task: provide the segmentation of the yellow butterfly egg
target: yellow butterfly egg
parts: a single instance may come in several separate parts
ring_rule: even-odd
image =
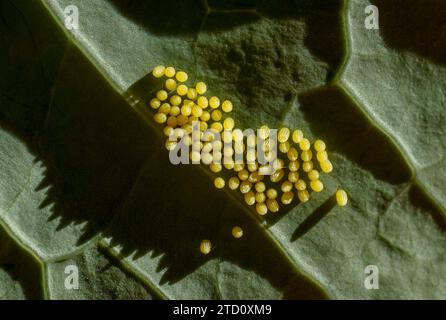
[[[152,71],[152,75],[157,78],[158,78],[162,77],[165,73],[165,68],[166,70],[165,66],[159,65],[160,66],[156,66]]]
[[[311,150],[305,150],[307,151],[302,151],[301,155],[301,159],[305,162],[307,162],[311,160],[312,158],[312,154]]]
[[[203,109],[197,105],[193,105],[192,110],[192,115],[198,118],[199,117],[201,117],[203,113]]]
[[[308,162],[303,162],[302,167],[302,169],[303,171],[308,173],[309,172],[313,169],[313,162],[311,161],[306,161]]]
[[[195,87],[198,94],[203,95],[205,92],[206,94],[207,89],[207,85],[203,82],[198,82]]]
[[[188,117],[187,116],[183,114],[183,110],[181,110],[182,114],[178,115],[177,118],[177,124],[178,126],[182,126],[186,125],[188,121]],[[192,130],[192,128],[190,126],[190,130],[189,134]],[[186,131],[188,131],[187,129]]]
[[[158,113],[154,115],[154,121],[157,123],[162,124],[166,122],[167,120],[167,115],[163,113]]]
[[[320,163],[320,166],[323,172],[328,173],[332,172],[333,168],[332,164],[329,160],[325,160]]]
[[[306,189],[306,184],[304,180],[300,179],[295,183],[294,187],[295,185],[295,187],[298,191],[302,191]]]
[[[231,101],[227,100],[225,100],[222,104],[222,110],[227,113],[231,112],[233,109],[233,105]]]
[[[311,170],[308,174],[309,179],[312,180],[318,180],[320,176],[319,172],[316,170]]]
[[[159,108],[161,104],[161,101],[159,99],[155,98],[153,98],[152,100],[151,98],[150,104],[151,108],[155,109],[155,110]]]
[[[223,125],[224,129],[230,131],[234,128],[235,124],[235,122],[233,118],[232,118],[229,117],[224,120]]]
[[[274,199],[268,199],[267,198],[266,203],[268,210],[274,213],[279,211],[279,206],[278,202]]]
[[[314,143],[314,149],[317,151],[324,151],[326,148],[325,142],[321,140],[316,140]]]
[[[215,122],[211,124],[211,129],[212,129],[220,133],[221,132],[223,131],[223,127],[222,123],[218,122]]]
[[[304,138],[299,142],[299,146],[301,150],[306,151],[310,149],[311,145],[308,139]]]
[[[270,181],[276,183],[276,182],[280,182],[284,176],[285,175],[285,171],[283,170],[278,170],[270,175]]]
[[[222,165],[218,163],[211,163],[210,165],[210,169],[213,173],[217,173],[222,171]]]
[[[292,147],[291,147],[287,153],[287,156],[290,161],[294,161],[298,160],[298,152],[296,148]]]
[[[188,91],[188,87],[186,85],[182,84],[178,86],[176,92],[177,90],[178,95],[182,96],[186,95]]]
[[[209,99],[209,106],[210,104],[211,108],[216,109],[220,106],[220,99],[218,97],[214,96]]]
[[[215,121],[220,121],[222,118],[222,114],[220,110],[214,110],[211,115],[212,120]]]
[[[214,180],[214,184],[217,189],[223,189],[225,186],[225,181],[222,177],[218,177]]]
[[[238,188],[240,184],[240,181],[237,176],[236,178],[235,176],[233,177],[231,177],[228,181],[228,186],[231,190],[235,190],[238,189]]]
[[[297,193],[299,200],[303,203],[307,202],[310,198],[310,196],[307,190],[300,190],[302,191],[298,191]]]
[[[165,136],[169,137],[174,134],[174,128],[169,126],[165,126],[167,127],[164,127],[163,132]]]
[[[287,141],[284,142],[279,144],[279,151],[283,153],[287,153],[289,151],[290,147],[290,143]]]
[[[255,196],[254,192],[250,191],[249,191],[245,193],[244,198],[245,202],[250,206],[255,204],[256,200],[255,202]]]
[[[338,206],[342,206],[340,207],[347,205],[348,199],[348,197],[346,191],[342,189],[338,189],[336,193],[336,199]]]
[[[248,181],[242,181],[240,185],[240,189],[241,193],[245,194],[249,192],[250,190],[251,192],[252,187],[252,183]]]
[[[295,130],[294,132],[293,130],[292,138],[293,142],[299,144],[303,138],[303,136],[304,136],[302,131],[300,130]]]
[[[186,72],[182,71],[178,71],[180,72],[176,73],[176,79],[180,82],[186,82],[188,80],[188,76]]]
[[[290,129],[286,127],[284,127],[279,130],[277,138],[280,143],[284,143],[288,141],[290,134]]]
[[[289,171],[294,172],[298,171],[300,166],[300,165],[299,161],[290,161],[288,166],[289,170]]]
[[[196,89],[192,88],[189,88],[187,92],[187,97],[192,100],[198,99],[197,98],[198,95]]]
[[[201,253],[205,255],[209,254],[211,252],[212,246],[211,241],[207,240],[203,240],[200,244],[200,248],[199,248]]]
[[[270,131],[269,127],[266,125],[262,125],[258,130],[258,135],[262,140],[266,140],[269,137]]]
[[[172,116],[168,117],[167,121],[167,125],[174,128],[177,126],[177,118],[175,116]]]
[[[276,189],[271,188],[267,190],[266,194],[269,199],[276,199],[278,195],[278,193]]]
[[[165,76],[170,78],[175,76],[176,72],[175,68],[170,66],[170,67],[165,68],[164,74]]]
[[[157,99],[160,99],[158,100],[163,101],[167,99],[168,97],[168,93],[164,90],[160,90],[158,91],[157,91],[156,95]]]
[[[172,97],[171,95],[170,101],[171,105],[176,106],[180,105],[182,101],[181,97],[177,95],[173,95]]]
[[[239,170],[238,175],[239,179],[243,181],[247,180],[249,176],[249,172],[246,170],[244,169],[240,171]]]
[[[324,187],[323,183],[319,180],[312,180],[310,183],[310,185],[313,190],[313,191],[317,192],[321,192],[322,191]]]
[[[200,96],[197,101],[197,103],[201,108],[206,109],[208,107],[209,103],[208,98],[204,96]]]
[[[298,181],[299,177],[299,173],[297,172],[289,172],[288,177],[288,181],[290,181],[292,183],[296,183]]]
[[[266,198],[265,194],[262,192],[258,193],[257,194],[256,192],[255,197],[257,203],[261,203],[265,202]]]
[[[291,203],[294,197],[294,194],[293,193],[289,191],[290,192],[286,192],[282,194],[281,201],[283,204],[287,205]]]
[[[282,183],[281,188],[282,192],[290,192],[292,190],[293,186],[293,185],[290,181],[286,181]]]
[[[209,121],[211,116],[209,112],[204,110],[203,109],[202,115],[200,117],[201,120],[206,122]]]
[[[172,106],[169,114],[173,116],[178,116],[180,113],[180,108],[177,106]]]
[[[177,82],[173,79],[170,78],[165,81],[165,88],[170,91],[175,90],[177,86]]]
[[[243,232],[242,228],[238,226],[235,226],[233,227],[231,232],[233,237],[237,239],[241,238],[243,236]]]
[[[268,210],[267,206],[265,205],[267,204],[261,203],[257,203],[256,206],[256,211],[259,215],[263,215],[262,216],[267,214]]]
[[[255,189],[258,193],[262,193],[266,190],[266,186],[265,183],[261,182],[259,182],[255,184]]]

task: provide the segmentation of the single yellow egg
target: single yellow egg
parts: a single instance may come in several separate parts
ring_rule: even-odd
[[[297,172],[289,172],[288,177],[288,181],[293,182],[291,183],[296,183],[299,179],[299,173]]]
[[[157,78],[159,78],[163,76],[165,72],[165,66],[161,65],[157,66],[152,70],[152,75]]]
[[[287,153],[287,156],[290,161],[294,161],[298,160],[298,152],[296,148],[292,147],[291,147]]]
[[[300,190],[302,191],[298,191],[297,193],[299,200],[303,203],[308,201],[310,197],[310,196],[307,190]]]
[[[244,198],[245,202],[250,206],[255,204],[256,200],[255,202],[255,195],[253,191],[249,191],[245,193]]]
[[[207,90],[207,85],[203,82],[198,82],[195,87],[198,94],[203,95]]]
[[[279,130],[277,138],[280,143],[284,143],[288,141],[290,134],[290,129],[286,127],[284,127]]]
[[[270,175],[270,181],[273,182],[280,182],[284,176],[285,175],[285,171],[283,170],[280,170],[276,171]]]
[[[320,166],[323,172],[328,173],[332,172],[333,168],[332,163],[328,160],[326,160],[322,162],[321,161]]]
[[[344,206],[346,205],[348,201],[348,197],[346,191],[342,189],[338,189],[336,193],[336,199],[338,206]]]
[[[301,155],[301,159],[305,162],[307,162],[311,160],[312,158],[312,154],[311,150],[305,150],[307,151],[302,151]]]
[[[165,136],[169,137],[174,134],[174,128],[169,126],[165,126],[167,127],[164,127],[163,132]]]
[[[232,133],[233,136],[233,140],[237,142],[238,141],[242,141],[243,139],[243,132],[239,129],[235,129]]]
[[[176,71],[175,68],[171,67],[167,67],[165,70],[164,75],[165,73],[165,76],[170,78],[175,76]]]
[[[270,133],[270,130],[268,126],[267,125],[263,125],[256,131],[258,131],[258,135],[262,140],[266,140],[268,137]]]
[[[200,252],[205,255],[209,254],[211,252],[212,244],[211,246],[211,241],[207,240],[203,240],[200,244]]]
[[[203,109],[202,115],[200,117],[201,120],[206,122],[209,121],[210,117],[211,117],[210,113],[204,110]]]
[[[266,198],[265,194],[262,192],[258,193],[256,193],[255,198],[257,203],[261,203],[265,202]]]
[[[292,135],[292,139],[294,143],[300,143],[303,138],[303,136],[304,136],[302,131],[300,130],[295,130]]]
[[[249,192],[250,190],[251,192],[252,187],[252,183],[248,181],[242,181],[240,185],[240,189],[241,193],[245,194]]]
[[[211,116],[212,120],[216,121],[220,121],[222,118],[222,114],[220,110],[214,110],[211,114]]]
[[[306,184],[304,180],[300,179],[295,183],[294,187],[295,185],[295,187],[298,191],[302,191],[306,189]]]
[[[192,111],[192,106],[189,104],[185,105],[184,104],[181,108],[181,113],[182,115],[187,117],[191,115]]]
[[[158,113],[154,115],[154,121],[157,123],[162,124],[166,122],[167,120],[167,115],[163,113]]]
[[[169,114],[173,116],[178,116],[180,113],[180,108],[177,106],[172,106]]]
[[[197,105],[193,105],[192,110],[192,115],[198,118],[202,116],[203,112],[203,109]]]
[[[228,182],[228,186],[231,190],[235,190],[238,189],[240,182],[240,181],[237,176],[236,178],[235,176],[233,177],[231,177]]]
[[[302,169],[303,171],[308,173],[309,172],[313,169],[313,162],[311,161],[306,161],[308,162],[303,162],[302,167]]]
[[[312,180],[318,180],[320,176],[319,172],[316,170],[311,170],[308,174],[309,179]]]
[[[192,100],[198,99],[197,98],[198,95],[196,89],[192,88],[189,88],[187,93],[187,97]]]
[[[222,171],[222,165],[218,163],[211,163],[210,166],[210,170],[214,173],[218,173]]]
[[[170,91],[171,91],[176,89],[177,85],[176,81],[173,79],[170,78],[165,81],[165,88]]]
[[[243,232],[242,228],[238,226],[234,226],[232,229],[232,236],[237,239],[241,238],[243,236]]]
[[[290,143],[287,141],[284,142],[279,144],[279,151],[283,153],[287,153],[289,151],[290,147]]]
[[[197,103],[201,108],[206,109],[208,107],[209,103],[207,97],[204,96],[200,96],[197,101]]]
[[[292,201],[294,197],[294,194],[290,191],[283,193],[281,198],[281,202],[286,205],[290,204]]]
[[[177,95],[173,95],[172,97],[171,95],[170,101],[171,105],[176,106],[180,105],[182,101],[181,97]]]
[[[243,163],[235,163],[234,166],[234,171],[238,172],[244,169],[244,167],[245,167]]]
[[[214,180],[214,184],[217,189],[223,189],[225,185],[225,180],[223,178],[219,177],[218,177]]]
[[[175,116],[172,116],[168,117],[167,121],[167,125],[174,128],[177,126],[177,118]]]
[[[286,181],[282,183],[281,188],[282,192],[290,192],[292,190],[293,186],[293,185],[290,181]]]
[[[249,172],[248,171],[244,169],[244,170],[239,171],[238,174],[239,179],[243,181],[248,180],[249,174]]]
[[[317,151],[324,151],[326,149],[326,145],[325,145],[324,141],[320,140],[316,140],[314,143],[314,149]]]
[[[278,193],[276,189],[271,188],[267,190],[266,194],[269,199],[276,199],[278,195]]]
[[[184,82],[188,80],[188,76],[186,72],[182,71],[179,71],[176,75],[176,79],[180,82]]]
[[[234,128],[235,124],[235,122],[233,118],[232,118],[229,117],[224,120],[223,125],[224,129],[230,131]]]
[[[209,99],[209,104],[211,107],[211,108],[215,109],[219,107],[220,105],[220,99],[218,97],[214,96]]]
[[[221,132],[223,131],[223,126],[221,122],[215,122],[211,124],[211,129],[212,129],[220,133]]]
[[[151,108],[156,109],[158,109],[160,107],[161,103],[162,102],[158,99],[156,98],[152,98],[154,99],[151,99],[150,104]]]
[[[177,116],[177,124],[178,126],[182,126],[186,125],[188,121],[188,117],[186,115],[182,114],[181,114]],[[190,127],[190,129],[193,129],[191,127]],[[189,134],[191,131],[193,130],[191,130],[190,130]],[[187,129],[186,131],[188,131]]]
[[[261,203],[257,203],[256,206],[256,211],[259,215],[263,215],[262,216],[267,214],[268,210],[267,206],[265,205],[267,204]]]
[[[299,146],[301,150],[306,151],[310,149],[311,145],[308,139],[304,138],[299,142]]]
[[[227,100],[225,100],[222,104],[222,110],[227,113],[231,112],[233,109],[233,105],[231,101]]]
[[[265,183],[261,182],[259,182],[255,184],[255,189],[258,193],[262,193],[266,190],[266,186]]]
[[[268,210],[274,213],[279,211],[279,206],[278,202],[274,199],[268,199],[267,198],[266,203]]]
[[[299,161],[290,161],[288,166],[289,170],[289,171],[294,172],[298,171],[300,166],[300,165]]]
[[[164,90],[159,90],[158,92],[157,90],[156,97],[161,101],[163,101],[167,99],[168,97],[168,93]]]
[[[319,180],[312,180],[310,183],[311,188],[316,192],[320,192],[322,191],[324,187],[323,183]]]
[[[176,92],[177,90],[178,95],[182,96],[186,95],[188,91],[188,87],[186,85],[182,84],[178,86]]]

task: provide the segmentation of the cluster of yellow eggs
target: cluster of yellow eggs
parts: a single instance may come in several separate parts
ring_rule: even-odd
[[[295,199],[306,203],[310,198],[311,192],[321,192],[324,188],[320,173],[330,173],[334,168],[329,159],[324,141],[318,139],[312,144],[299,128],[293,131],[286,127],[279,128],[276,135],[272,135],[272,129],[265,125],[260,127],[257,133],[246,137],[245,144],[243,131],[235,127],[235,120],[227,115],[233,110],[233,103],[227,99],[222,102],[217,96],[206,97],[207,87],[204,82],[199,82],[190,88],[184,83],[189,79],[185,71],[177,71],[172,67],[156,66],[151,74],[157,78],[163,78],[163,86],[150,101],[150,105],[156,112],[153,118],[156,123],[165,124],[163,131],[166,137],[165,148],[173,151],[180,141],[192,149],[188,156],[193,162],[207,164],[213,173],[222,173],[214,181],[215,188],[222,189],[227,187],[231,190],[239,190],[248,206],[254,206],[257,213],[263,216],[270,212],[277,213],[282,205],[290,205]],[[335,195],[339,206],[345,206],[347,202],[347,193],[340,188]],[[210,253],[212,243],[208,240],[203,240],[199,250],[204,254]],[[234,238],[241,238],[244,232],[238,225],[231,230]],[[258,154],[255,150],[260,148],[264,152],[265,158],[270,161],[266,165],[258,159]],[[214,135],[205,135],[209,132],[218,133],[222,140],[216,139]],[[233,160],[232,155],[241,155],[242,161]],[[198,124],[198,132],[193,130],[193,124]],[[224,168],[228,171],[225,176],[222,172]]]

